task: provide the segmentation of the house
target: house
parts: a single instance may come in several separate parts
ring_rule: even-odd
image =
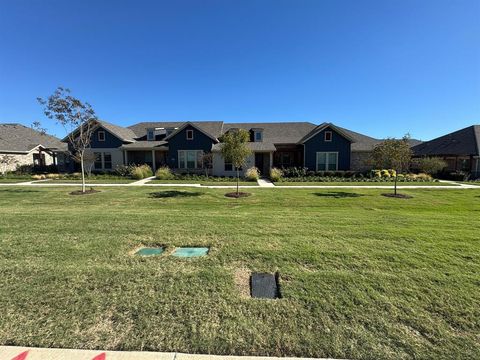
[[[419,157],[439,157],[445,160],[447,164],[446,171],[462,171],[471,173],[472,177],[476,178],[480,177],[480,125],[473,125],[422,143],[413,147],[414,156]]]
[[[235,170],[232,165],[222,157],[220,138],[223,133],[237,129],[243,129],[249,132],[250,138],[248,145],[252,151],[242,172],[254,165],[264,174],[268,174],[270,167],[304,167],[314,171],[362,171],[368,169],[367,159],[374,146],[382,141],[340,127],[330,123],[317,125],[307,122],[255,123],[225,123],[221,121],[151,122],[143,122],[127,127],[122,127],[103,121],[97,121],[92,135],[90,151],[94,160],[93,169],[97,171],[112,171],[119,165],[136,164],[148,164],[154,170],[162,166],[167,166],[177,172],[203,172],[204,154],[212,153],[212,174],[218,176],[235,176]]]
[[[61,142],[60,139],[50,135],[44,134],[29,127],[18,124],[4,123],[0,125],[0,157],[6,155],[13,161],[3,164],[2,171],[14,171],[18,166],[27,165],[31,165],[40,168],[51,165],[57,165],[59,159],[63,162],[63,156],[57,155],[66,149],[66,144]]]

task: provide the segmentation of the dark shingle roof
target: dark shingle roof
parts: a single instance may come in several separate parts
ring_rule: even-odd
[[[102,120],[98,120],[98,123],[103,127],[121,140],[125,142],[133,142],[136,136],[135,132],[132,129],[119,126],[110,123]]]
[[[273,143],[269,142],[265,142],[261,141],[263,142],[250,142],[249,141],[248,146],[251,151],[275,151],[276,149],[275,145]],[[212,151],[220,151],[222,146],[222,143],[217,143],[212,146]]]
[[[189,121],[180,121],[176,122],[143,122],[127,127],[135,133],[137,138],[141,137],[146,136],[146,129],[151,128],[179,128]],[[223,121],[190,121],[190,123],[196,126],[204,132],[205,132],[216,138],[221,135],[222,131]]]
[[[422,143],[413,147],[414,154],[419,156],[440,155],[480,155],[480,125],[473,125],[468,127]]]
[[[147,141],[141,140],[143,141],[137,141],[127,144],[123,145],[122,148],[127,149],[143,149],[147,150],[150,149],[163,150],[168,148],[168,142],[166,141]]]
[[[253,128],[258,129],[258,128],[263,129],[263,142],[277,144],[281,143],[286,144],[295,144],[306,134],[316,127],[317,125],[307,122],[280,122],[276,123],[225,123],[223,127],[224,132],[235,128],[247,130],[248,131]]]
[[[56,149],[65,149],[66,145],[57,138],[51,135],[45,134],[26,126],[19,124],[0,124],[0,151],[27,152],[39,145],[41,145],[47,148]]]

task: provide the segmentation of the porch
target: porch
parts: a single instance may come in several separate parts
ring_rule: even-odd
[[[145,164],[151,167],[154,172],[159,168],[167,165],[167,159],[168,147],[164,145],[167,143],[163,141],[140,141],[135,143],[129,144],[122,146],[123,154],[123,160],[125,165],[135,164],[136,165],[141,165]]]

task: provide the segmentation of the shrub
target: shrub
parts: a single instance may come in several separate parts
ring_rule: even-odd
[[[141,166],[137,166],[132,169],[131,176],[135,179],[140,180],[154,175],[151,169],[148,165],[139,165]]]
[[[433,178],[429,175],[425,173],[419,173],[421,174],[417,174],[415,178],[418,181],[431,181],[432,179]]]
[[[308,170],[307,168],[301,167],[289,167],[287,168],[282,168],[283,176],[286,178],[290,178],[307,176]]]
[[[60,178],[60,174],[56,173],[50,173],[46,175],[46,178],[49,179],[58,179]]]
[[[160,180],[165,180],[174,179],[175,176],[174,175],[169,168],[165,166],[166,167],[161,167],[158,169],[157,170],[155,174],[156,178]]]
[[[390,172],[387,170],[381,170],[381,177],[384,178],[390,178],[391,176]]]
[[[277,168],[271,168],[270,171],[270,178],[272,182],[277,182],[281,180],[283,174],[281,170]]]
[[[260,175],[259,169],[255,167],[251,167],[245,171],[245,178],[249,181],[256,181],[259,179]]]
[[[31,176],[32,180],[41,180],[45,178],[44,175],[33,175]]]
[[[426,157],[422,158],[416,159],[413,162],[413,166],[422,172],[431,175],[435,175],[442,170],[447,167],[447,163],[443,160],[437,157]]]

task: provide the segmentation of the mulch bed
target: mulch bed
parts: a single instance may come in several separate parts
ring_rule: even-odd
[[[227,197],[236,198],[247,197],[251,195],[251,193],[244,192],[240,192],[237,194],[236,192],[232,192],[230,193],[226,193],[225,196]]]
[[[407,199],[413,198],[412,196],[403,194],[384,193],[383,192],[382,196],[394,198],[398,198]]]
[[[85,195],[95,193],[101,192],[100,191],[92,189],[89,190],[84,191],[86,192],[82,192],[81,190],[77,190],[69,193],[71,194],[69,195]]]

